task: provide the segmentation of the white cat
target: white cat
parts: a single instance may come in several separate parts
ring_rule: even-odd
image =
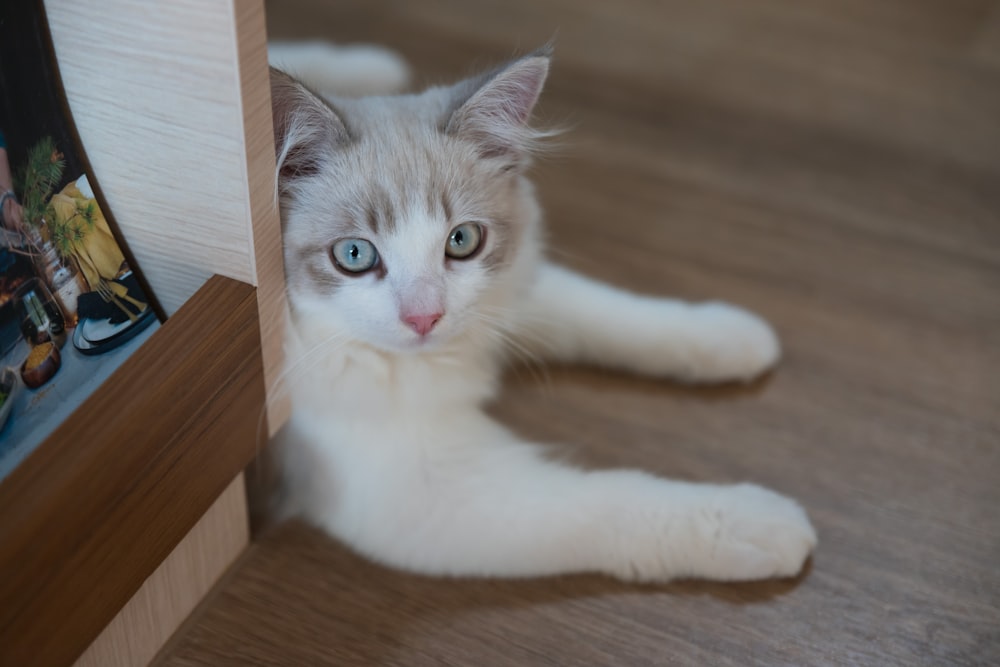
[[[281,448],[286,490],[296,511],[363,554],[389,565],[429,574],[520,577],[595,570],[625,579],[663,581],[681,577],[739,580],[796,575],[817,541],[805,512],[792,500],[755,485],[714,485],[672,481],[632,470],[583,471],[546,459],[540,448],[517,437],[484,413],[481,406],[496,395],[501,367],[512,348],[543,358],[582,362],[694,382],[752,379],[771,367],[780,355],[772,328],[754,314],[723,303],[692,304],[635,295],[598,283],[547,261],[540,240],[541,215],[525,171],[541,135],[527,124],[549,69],[550,52],[544,49],[482,76],[415,95],[323,100],[283,73],[271,71],[287,281],[291,310],[287,350],[294,412]]]

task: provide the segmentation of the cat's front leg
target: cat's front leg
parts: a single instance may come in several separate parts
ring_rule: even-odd
[[[802,509],[788,498],[754,485],[710,485],[670,481],[637,471],[581,471],[543,459],[533,446],[516,442],[494,429],[485,435],[493,442],[473,445],[439,442],[411,465],[393,455],[391,467],[381,455],[353,455],[350,470],[345,470],[328,505],[313,507],[312,516],[333,533],[372,558],[397,567],[430,574],[521,577],[580,572],[603,572],[626,580],[665,581],[677,578],[748,580],[797,575],[816,542],[815,533]]]
[[[780,356],[779,342],[772,328],[762,319],[746,310],[720,302],[694,303],[637,295],[596,281],[553,264],[544,264],[525,305],[521,343],[539,355],[561,361],[579,361],[694,382],[710,382],[753,379],[772,367]]]

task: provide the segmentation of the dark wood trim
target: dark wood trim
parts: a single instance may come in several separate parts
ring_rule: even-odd
[[[0,485],[0,665],[67,665],[77,658],[255,454],[258,428],[265,397],[255,288],[230,279],[213,277],[32,455]]]

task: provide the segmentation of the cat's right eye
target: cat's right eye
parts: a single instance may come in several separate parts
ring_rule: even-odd
[[[337,267],[348,273],[360,274],[369,270],[377,264],[379,256],[373,244],[363,239],[349,238],[337,241],[333,246],[331,252],[332,257]]]

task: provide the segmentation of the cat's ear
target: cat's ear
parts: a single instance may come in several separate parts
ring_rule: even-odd
[[[458,83],[453,89],[453,107],[445,126],[446,133],[472,141],[480,147],[481,154],[487,157],[506,155],[516,158],[529,154],[533,143],[541,134],[533,131],[528,124],[533,109],[537,101],[548,73],[552,50],[550,45],[531,54],[486,74]]]
[[[276,158],[279,181],[284,182],[297,177],[316,173],[332,150],[349,140],[349,135],[344,124],[331,107],[293,78],[272,67],[270,73],[272,111],[275,139]]]

